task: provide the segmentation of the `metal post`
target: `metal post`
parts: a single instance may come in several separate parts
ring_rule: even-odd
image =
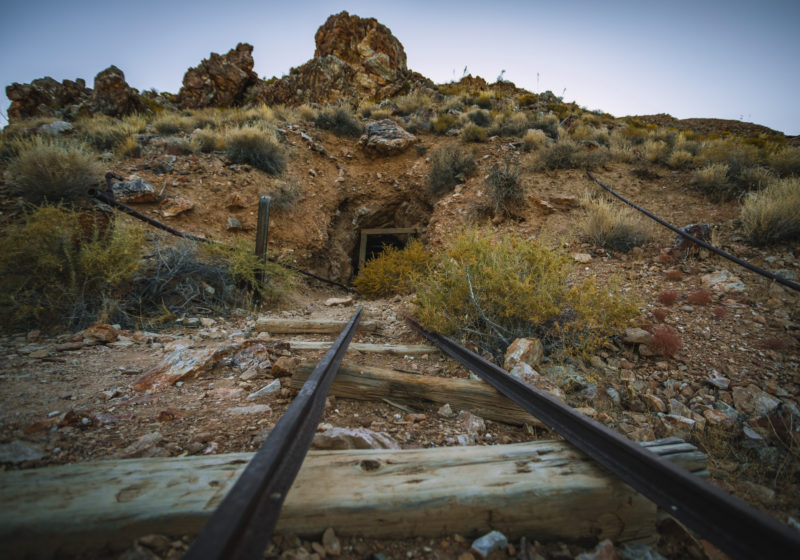
[[[257,224],[256,241],[255,254],[261,263],[265,265],[267,258],[267,251],[269,227],[269,218],[271,198],[266,195],[262,195],[259,200]],[[257,280],[262,287],[266,279],[263,271],[259,271],[257,275]]]

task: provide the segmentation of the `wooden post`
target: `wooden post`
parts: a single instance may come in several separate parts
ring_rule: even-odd
[[[271,198],[266,195],[262,195],[259,200],[257,224],[256,241],[255,253],[262,265],[266,263],[267,257],[267,252],[269,225],[269,218]],[[262,287],[266,279],[263,271],[259,271],[257,275],[257,281]]]

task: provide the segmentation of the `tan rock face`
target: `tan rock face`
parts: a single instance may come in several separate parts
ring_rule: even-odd
[[[398,78],[400,73],[407,70],[405,52],[403,46],[387,27],[381,24],[375,18],[361,18],[344,11],[330,17],[317,31],[315,37],[316,46],[315,57],[323,57],[332,55],[350,64],[364,67],[379,80],[383,80],[385,84]]]
[[[138,92],[127,84],[123,71],[113,65],[97,74],[94,81],[94,88],[92,96],[92,108],[96,112],[115,117],[121,117],[136,112],[143,112],[146,108],[139,98]]]
[[[244,95],[246,89],[257,82],[258,78],[253,71],[254,61],[252,55],[253,46],[245,43],[239,43],[236,47],[224,55],[213,53],[198,66],[187,71],[183,79],[183,85],[179,94],[179,105],[184,108],[219,107],[228,107],[240,103]]]
[[[405,88],[422,87],[433,87],[433,83],[426,78],[408,70],[403,46],[390,30],[373,18],[362,18],[342,12],[328,18],[315,34],[316,48],[314,58],[302,65],[291,70],[289,75],[273,81],[255,86],[248,91],[246,102],[298,104],[309,102],[325,104],[342,99],[384,99],[397,94]]]

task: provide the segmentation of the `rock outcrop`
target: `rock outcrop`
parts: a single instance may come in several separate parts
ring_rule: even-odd
[[[342,12],[328,18],[315,34],[316,48],[314,58],[297,68],[293,68],[287,76],[258,85],[248,92],[247,100],[275,104],[279,103],[294,104],[309,102],[325,104],[343,99],[384,99],[417,87],[433,87],[434,83],[419,74],[408,70],[403,46],[388,28],[373,18],[362,18]]]
[[[65,79],[61,83],[50,77],[33,80],[30,84],[13,83],[6,87],[6,94],[11,102],[8,112],[8,117],[11,122],[23,119],[42,116],[51,117],[64,117],[77,111],[77,108],[91,97],[91,89],[87,88],[84,80],[79,78],[74,81]]]
[[[113,65],[98,74],[95,78],[91,102],[91,110],[95,113],[100,113],[115,117],[121,117],[132,113],[145,111],[146,107],[139,97],[138,91],[128,85],[126,81],[122,70]]]
[[[245,43],[239,43],[236,47],[224,55],[213,53],[198,66],[190,69],[184,75],[182,87],[179,94],[179,104],[182,108],[227,107],[240,104],[247,89],[258,81],[257,74],[253,72],[254,61],[252,55],[253,46]]]
[[[403,152],[410,146],[417,141],[416,137],[405,130],[394,121],[390,119],[384,119],[379,121],[372,121],[366,124],[366,134],[362,136],[359,143],[368,151],[377,154],[386,156],[399,154]]]

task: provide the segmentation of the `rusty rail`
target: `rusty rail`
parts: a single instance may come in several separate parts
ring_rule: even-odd
[[[409,323],[427,339],[448,355],[475,373],[511,400],[552,428],[569,442],[677,519],[734,558],[800,558],[800,533],[753,508],[744,502],[667,461],[605,426],[577,412],[554,397],[515,378],[499,367],[442,335],[426,331],[410,318]]]
[[[310,376],[290,406],[277,423],[266,440],[222,502],[214,512],[184,557],[185,560],[260,559],[271,537],[286,495],[298,473],[323,414],[327,394],[358,324],[363,309],[359,308]]]

